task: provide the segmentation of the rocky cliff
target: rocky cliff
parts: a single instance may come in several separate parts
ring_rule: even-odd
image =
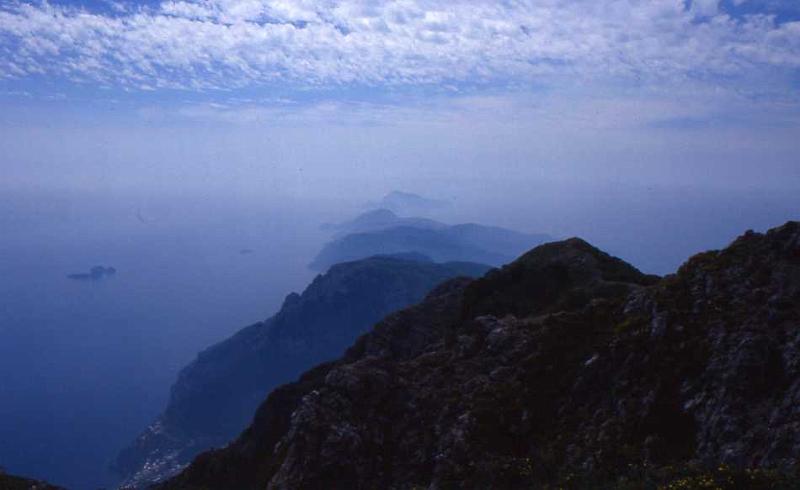
[[[310,369],[297,381],[274,390],[260,407],[252,425],[227,448],[205,453],[161,488],[254,489],[579,488],[796,488],[800,443],[800,224],[792,222],[763,234],[748,232],[725,249],[691,257],[676,273],[662,279],[646,276],[578,239],[544,245],[477,281],[455,280],[443,284],[418,305],[387,317],[349,349],[342,359]]]
[[[194,362],[183,370],[173,388],[168,406],[162,415],[139,436],[137,440],[118,456],[117,467],[127,477],[124,485],[136,487],[156,481],[177,471],[201,451],[227,443],[247,426],[260,402],[275,386],[293,380],[302,372],[318,363],[340,356],[351,343],[375,322],[391,312],[419,301],[438,283],[457,276],[479,276],[488,270],[487,266],[468,263],[437,263],[393,257],[373,257],[368,259],[335,265],[326,274],[318,276],[302,294],[290,294],[277,314],[268,320],[245,328],[232,337],[202,352]]]

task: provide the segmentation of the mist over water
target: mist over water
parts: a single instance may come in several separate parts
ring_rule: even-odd
[[[107,469],[117,451],[132,440],[163,408],[178,371],[202,349],[275,312],[288,292],[301,291],[314,276],[306,266],[329,236],[319,228],[322,223],[348,219],[364,209],[359,200],[286,198],[243,199],[232,196],[157,197],[63,193],[7,192],[0,201],[0,363],[0,460],[9,472],[28,474],[79,490],[113,485],[116,479]],[[798,216],[799,197],[786,193],[595,185],[556,186],[533,183],[529,192],[438,192],[449,204],[430,215],[449,223],[475,222],[549,234],[559,238],[577,235],[649,272],[669,273],[694,252],[724,245],[748,228],[761,230]],[[117,274],[95,281],[68,280],[67,274],[85,272],[94,265],[114,266]]]
[[[27,195],[4,201],[0,250],[0,401],[0,460],[8,471],[39,476],[74,489],[95,488],[113,483],[113,477],[105,470],[118,450],[133,439],[165,405],[169,387],[180,369],[205,347],[274,312],[288,291],[301,289],[313,275],[305,266],[318,244],[317,220],[323,211],[304,209],[283,203],[245,205],[218,199],[138,201],[108,196],[61,197]],[[67,274],[86,271],[96,264],[116,267],[116,275],[93,281],[68,280]]]

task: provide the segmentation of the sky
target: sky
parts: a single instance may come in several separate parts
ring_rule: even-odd
[[[568,187],[581,184],[789,190],[800,186],[797,140],[800,135],[800,4],[795,0],[608,0],[468,1],[404,0],[390,1],[152,0],[132,2],[109,0],[0,1],[0,164],[5,188],[153,192],[228,192],[298,196],[310,195],[374,197],[395,188],[430,193],[480,192],[524,194],[530,183]]]

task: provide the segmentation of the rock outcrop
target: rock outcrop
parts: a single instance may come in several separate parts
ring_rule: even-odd
[[[274,390],[259,409],[252,425],[228,447],[202,454],[186,470],[160,487],[166,489],[291,489],[534,488],[550,486],[584,488],[793,488],[800,454],[800,224],[792,222],[763,234],[748,232],[725,249],[691,257],[676,274],[660,279],[646,275],[577,239],[540,246],[513,263],[478,280],[454,280],[441,285],[420,304],[387,317],[353,345],[342,359],[311,369],[297,381]]]

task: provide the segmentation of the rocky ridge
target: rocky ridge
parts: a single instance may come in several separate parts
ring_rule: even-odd
[[[748,232],[724,250],[699,254],[688,261],[674,274],[661,279],[646,275],[578,239],[544,245],[476,281],[454,280],[443,284],[418,305],[387,317],[361,338],[339,360],[309,370],[297,381],[274,390],[260,407],[252,425],[228,447],[203,454],[162,488],[372,489],[523,488],[555,486],[573,488],[796,488],[800,443],[800,223],[792,222],[763,234]]]

